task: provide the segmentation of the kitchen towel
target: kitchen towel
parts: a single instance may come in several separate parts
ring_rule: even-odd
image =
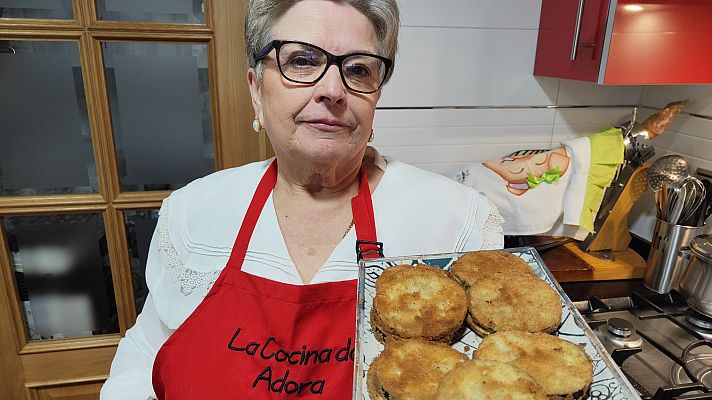
[[[541,235],[566,236],[581,240],[592,230],[596,212],[600,206],[605,188],[609,186],[619,165],[623,162],[624,147],[621,129],[609,128],[588,137],[576,138],[562,142],[560,147],[550,149],[517,151],[499,160],[465,165],[452,175],[454,179],[483,193],[498,206],[500,212],[505,220],[503,232],[507,235]]]

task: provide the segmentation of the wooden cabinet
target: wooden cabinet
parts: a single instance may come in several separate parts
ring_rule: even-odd
[[[705,0],[543,0],[541,14],[534,75],[587,81],[603,84],[712,84],[712,28],[712,1]]]
[[[38,390],[36,396],[38,400],[93,400],[98,399],[102,384],[100,383],[95,383],[93,384],[73,385],[54,387],[49,387]]]

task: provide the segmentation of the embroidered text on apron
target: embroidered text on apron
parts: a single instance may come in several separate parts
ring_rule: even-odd
[[[153,368],[153,385],[158,399],[174,400],[203,399],[280,399],[303,398],[341,399],[351,398],[352,391],[357,285],[356,280],[324,283],[300,286],[282,283],[249,274],[241,270],[251,236],[264,205],[277,181],[277,161],[270,165],[257,188],[239,231],[228,263],[206,297],[186,320],[169,338],[157,354]],[[359,194],[352,199],[352,209],[357,236],[357,253],[365,258],[382,256],[381,244],[377,243],[371,195],[363,167],[360,173]]]

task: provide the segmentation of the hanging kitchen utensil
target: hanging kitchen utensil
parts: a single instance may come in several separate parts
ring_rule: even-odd
[[[679,223],[685,203],[687,194],[683,179],[679,179],[671,183],[669,190],[669,195],[668,222],[674,225],[679,225]]]
[[[658,206],[658,218],[666,222],[667,222],[669,218],[668,214],[669,204],[669,196],[670,190],[668,182],[664,181],[660,190],[654,192],[656,196],[656,201],[659,201]]]
[[[705,222],[712,213],[712,181],[703,178],[702,183],[705,189],[705,195],[704,200],[698,211],[697,216],[697,225],[700,226],[704,225]]]
[[[679,179],[671,184],[669,192],[669,201],[667,222],[677,225],[693,226],[697,226],[695,217],[697,212],[704,200],[706,191],[701,181],[697,177],[689,176]]]
[[[688,194],[682,214],[680,222],[681,225],[690,226],[698,226],[697,222],[698,218],[697,214],[704,202],[706,193],[706,190],[701,180],[696,177],[693,176],[686,178],[684,184],[688,190]]]
[[[690,173],[687,161],[682,156],[675,154],[670,154],[659,158],[652,164],[648,174],[648,186],[654,191],[658,191],[661,189],[663,182],[667,182],[669,184],[679,179],[690,175]]]

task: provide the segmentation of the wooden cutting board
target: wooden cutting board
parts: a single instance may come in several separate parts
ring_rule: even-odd
[[[548,268],[559,282],[563,282],[583,280],[592,275],[593,271],[593,267],[581,258],[576,256],[573,252],[564,245],[552,248],[544,250],[539,253]]]
[[[605,280],[638,279],[643,277],[646,266],[645,260],[637,253],[629,248],[624,251],[611,252],[614,258],[611,262],[580,250],[577,242],[571,242],[539,253],[543,260],[554,276],[560,282],[594,281]]]

